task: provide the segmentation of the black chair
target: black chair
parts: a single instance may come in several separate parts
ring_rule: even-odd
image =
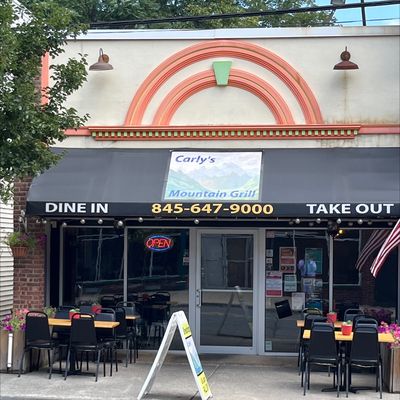
[[[97,340],[105,347],[110,356],[110,376],[112,376],[112,371],[113,359],[115,359],[116,367],[116,371],[118,372],[117,346],[117,341],[116,336],[115,329],[105,328],[97,328],[96,331]],[[95,321],[108,321],[112,322],[116,321],[116,314],[114,309],[108,308],[102,308],[101,311],[95,314]]]
[[[20,362],[18,378],[21,375],[24,358],[26,352],[36,348],[39,351],[38,356],[38,362],[39,364],[41,350],[43,349],[48,351],[49,372],[49,378],[51,380],[54,350],[59,347],[58,341],[51,338],[48,317],[44,312],[38,311],[31,311],[26,314],[25,344]]]
[[[98,374],[100,359],[100,355],[104,356],[105,346],[97,340],[96,332],[93,315],[89,314],[76,313],[72,316],[71,323],[70,343],[68,350],[64,380],[66,380],[70,366],[70,360],[72,351],[76,357],[78,352],[97,353],[95,381],[97,382],[98,378]],[[105,356],[103,359],[103,373],[105,377]]]
[[[115,310],[116,320],[120,324],[115,328],[116,339],[119,343],[123,345],[125,341],[126,355],[126,361],[125,366],[128,367],[128,355],[129,353],[130,363],[132,363],[132,348],[134,347],[134,338],[133,333],[128,330],[125,310],[121,307],[116,307]],[[136,352],[134,352],[134,362],[136,362]]]
[[[137,338],[138,334],[137,329],[137,321],[140,320],[140,316],[136,309],[136,306],[134,302],[127,302],[123,301],[117,303],[117,307],[122,307],[125,311],[126,317],[131,316],[135,317],[135,319],[127,319],[127,327],[128,329],[131,333],[133,337],[133,345],[135,353],[135,358],[139,357],[138,356],[138,342]]]
[[[353,325],[355,328],[355,330],[358,326],[371,325],[375,326],[378,330],[378,325],[379,325],[377,320],[373,318],[364,316],[365,315],[359,316],[357,315],[353,320]]]
[[[165,291],[159,291],[151,295],[149,300],[152,304],[159,305],[165,305],[166,309],[165,313],[167,318],[171,317],[170,316],[170,304],[171,296],[169,292]]]
[[[340,385],[341,361],[338,351],[335,339],[334,328],[331,323],[321,322],[314,322],[311,331],[311,335],[308,348],[305,354],[305,364],[304,373],[305,381],[303,387],[303,395],[306,395],[306,390],[310,388],[310,381],[311,365],[322,365],[335,368],[335,372],[333,376],[333,386],[336,387],[337,393],[337,397],[339,397]],[[335,377],[336,379],[336,385],[335,382]]]
[[[314,322],[327,322],[327,318],[319,314],[312,313],[310,314],[306,314],[304,318],[304,327],[301,329],[300,334],[299,344],[298,359],[299,374],[303,372],[304,368],[304,356],[306,349],[308,345],[308,340],[304,340],[303,337],[304,330],[311,330]],[[303,386],[303,378],[301,383]]]
[[[321,310],[317,308],[305,308],[304,310],[303,308],[303,312],[302,310],[304,316],[308,314],[313,314],[322,316],[323,314]]]
[[[115,296],[113,295],[105,295],[101,297],[100,302],[101,306],[105,308],[111,308],[116,306],[117,302],[117,300]]]
[[[57,340],[59,347],[59,367],[60,373],[62,368],[61,364],[63,356],[63,351],[64,347],[67,350],[69,346],[70,334],[70,328],[68,327],[57,326],[53,326],[51,336],[53,340]],[[61,306],[56,310],[54,318],[57,319],[69,319],[69,310],[72,308],[69,306]],[[66,354],[68,352],[65,352],[65,356]]]
[[[280,319],[288,317],[292,315],[292,311],[288,300],[284,300],[275,303],[275,306],[278,317]]]
[[[88,314],[92,314],[92,306],[90,305],[80,305],[79,308],[80,313]]]
[[[377,327],[373,324],[368,324],[367,323],[356,326],[354,331],[350,354],[346,359],[346,397],[348,397],[349,385],[350,379],[349,372],[352,366],[355,366],[363,368],[375,368],[376,372],[376,391],[378,391],[378,383],[379,381],[380,400],[382,397],[382,361],[380,353],[380,348],[378,340],[378,332]]]
[[[358,315],[363,315],[363,312],[359,309],[351,308],[345,310],[344,315],[343,321],[353,321],[354,317]]]

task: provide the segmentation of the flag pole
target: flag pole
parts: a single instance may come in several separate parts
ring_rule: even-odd
[[[329,311],[333,311],[333,248],[334,240],[332,235],[329,235],[329,286]]]
[[[397,286],[398,290],[397,297],[397,322],[399,325],[400,321],[400,245],[397,246],[398,252],[398,282]]]

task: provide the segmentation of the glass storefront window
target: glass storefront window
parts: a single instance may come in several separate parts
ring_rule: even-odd
[[[329,263],[328,256],[329,238],[324,230],[300,230],[280,231],[266,231],[266,254],[265,267],[266,271],[265,294],[265,351],[282,352],[297,352],[299,330],[296,327],[296,319],[303,319],[302,310],[306,307],[317,308],[324,312],[328,309],[328,292],[327,287]],[[284,300],[288,301],[293,314],[279,319],[275,304]]]
[[[398,269],[397,265],[398,253],[396,249],[391,252],[377,277],[373,277],[370,271],[370,267],[380,248],[383,243],[384,237],[379,241],[375,239],[369,243],[369,238],[378,231],[371,229],[344,229],[343,234],[334,239],[334,307],[338,314],[338,319],[342,319],[346,308],[359,308],[364,313],[376,318],[380,323],[382,319],[387,322],[394,321],[398,294]],[[370,252],[367,251],[371,243],[375,243],[374,250]],[[357,262],[360,270],[356,269]]]
[[[188,306],[189,296],[188,291],[189,269],[189,231],[185,229],[167,229],[163,228],[145,229],[139,229],[129,228],[128,233],[128,280],[127,284],[128,290],[127,297],[129,301],[134,301],[138,312],[141,314],[140,339],[143,348],[158,348],[170,315],[177,310],[183,310],[188,316]],[[174,340],[171,345],[171,349],[184,349],[180,340]]]
[[[96,228],[66,227],[64,231],[63,276],[63,305],[90,305],[94,303],[102,303],[108,298],[114,298],[116,302],[123,300],[123,248],[124,244],[123,237],[123,230],[117,230],[113,228]]]

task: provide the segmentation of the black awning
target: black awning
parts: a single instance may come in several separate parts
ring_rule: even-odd
[[[262,149],[261,197],[259,202],[222,202],[216,207],[216,201],[186,202],[167,202],[163,200],[163,192],[169,166],[171,152],[167,149],[64,149],[65,154],[58,164],[33,180],[27,199],[27,214],[47,217],[151,217],[240,217],[324,217],[328,216],[355,217],[398,217],[400,213],[400,148],[350,148],[314,149]]]

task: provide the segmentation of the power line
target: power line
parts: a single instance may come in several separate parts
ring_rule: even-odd
[[[400,18],[376,18],[374,19],[368,19],[369,22],[385,21],[389,21],[400,20]],[[335,25],[339,24],[354,23],[358,22],[362,22],[362,20],[358,19],[359,20],[355,20],[339,21],[335,21]]]
[[[293,14],[310,12],[333,11],[344,9],[373,7],[400,4],[400,0],[384,0],[382,1],[375,1],[364,3],[357,3],[338,5],[332,5],[283,9],[264,11],[241,13],[233,13],[210,15],[188,16],[146,19],[125,20],[115,21],[106,21],[92,22],[89,26],[94,28],[103,26],[124,25],[142,25],[164,23],[184,22],[208,20],[222,19],[239,18],[257,17],[277,15],[288,14]]]

